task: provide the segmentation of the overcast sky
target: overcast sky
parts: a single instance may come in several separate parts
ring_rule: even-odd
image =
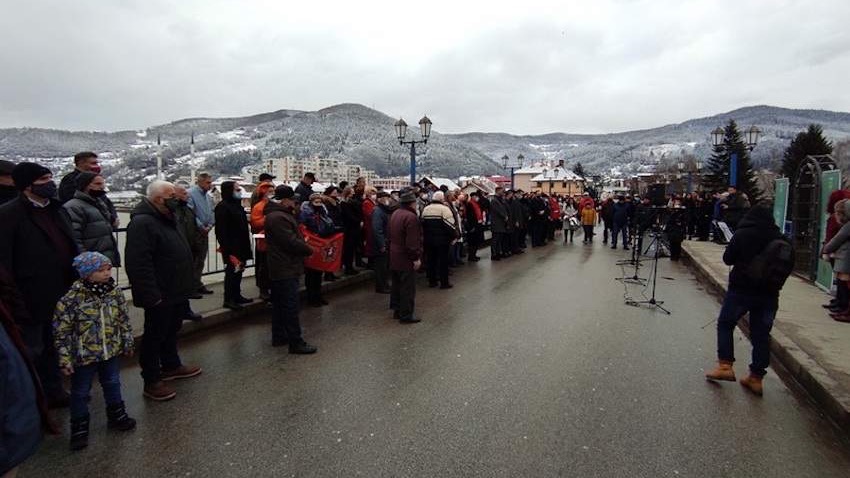
[[[565,0],[479,1],[457,0],[385,1],[133,0],[5,1],[0,19],[0,127],[31,126],[89,130],[137,129],[193,116],[239,116],[282,109],[314,110],[344,102],[361,103],[414,124],[426,112],[441,132],[485,131],[524,134],[553,132],[600,133],[655,127],[755,104],[850,111],[850,1],[846,0]]]

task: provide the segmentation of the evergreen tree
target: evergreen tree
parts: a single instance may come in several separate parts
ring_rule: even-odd
[[[810,124],[806,132],[799,132],[791,142],[785,151],[781,168],[781,174],[789,179],[789,184],[792,189],[796,181],[800,166],[807,155],[825,155],[832,154],[834,145],[823,136],[823,129],[820,125],[814,124]]]
[[[724,190],[730,185],[730,159],[732,153],[737,153],[737,189],[747,195],[752,205],[760,200],[762,193],[759,189],[749,156],[749,150],[734,120],[730,120],[724,128],[724,141],[720,144],[713,147],[713,153],[706,166],[706,170],[702,182],[705,189],[712,192]]]
[[[583,165],[579,162],[577,162],[573,168],[573,172],[583,178],[586,177],[586,172],[583,167]]]

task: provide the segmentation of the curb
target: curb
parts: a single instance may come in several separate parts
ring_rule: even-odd
[[[771,332],[771,365],[779,373],[784,372],[806,391],[822,409],[826,416],[838,425],[843,432],[850,434],[850,394],[841,387],[809,354],[802,350],[786,335],[775,327]],[[722,299],[727,289],[722,282],[716,279],[706,267],[694,260],[687,248],[683,246],[683,256],[700,281],[709,286],[711,292]],[[749,339],[749,317],[745,316],[739,323],[739,327]],[[776,368],[773,363],[780,365]]]

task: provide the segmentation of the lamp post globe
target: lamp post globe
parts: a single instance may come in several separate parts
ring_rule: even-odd
[[[719,127],[711,132],[713,144],[715,146],[719,146],[724,143],[725,137],[725,132],[723,128]]]
[[[401,117],[394,125],[397,137],[399,141],[403,141],[403,140],[406,135],[407,124]]]
[[[524,167],[524,163],[525,157],[520,153],[517,157],[518,163],[520,168]]]
[[[507,154],[506,154],[501,157],[501,158],[503,165],[503,169],[507,169],[508,167],[509,158]]]
[[[747,130],[747,143],[751,151],[756,145],[757,145],[761,131],[757,126],[753,125]]]
[[[426,116],[423,117],[419,122],[420,127],[422,136],[425,141],[427,141],[430,135],[432,123],[430,119]]]

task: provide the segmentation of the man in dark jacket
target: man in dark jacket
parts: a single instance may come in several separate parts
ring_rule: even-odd
[[[271,283],[271,295],[273,307],[272,324],[272,345],[276,347],[288,345],[290,354],[310,354],[316,352],[316,348],[303,341],[299,317],[299,294],[300,278],[304,273],[304,260],[313,253],[312,248],[305,242],[298,229],[298,224],[295,216],[296,210],[295,194],[292,188],[282,184],[276,188],[273,198],[269,200],[265,210],[266,217],[265,226],[268,266]]]
[[[431,203],[423,209],[421,216],[422,226],[427,264],[427,274],[429,282],[429,287],[437,287],[438,281],[441,289],[448,289],[452,287],[449,281],[449,256],[450,246],[458,239],[454,213],[445,203],[445,197],[443,191],[438,191],[433,194]]]
[[[747,276],[747,268],[756,256],[761,253],[770,242],[784,237],[776,225],[770,207],[758,206],[751,209],[741,221],[723,255],[723,262],[732,267],[729,277],[728,289],[722,305],[717,324],[718,358],[719,363],[717,368],[706,374],[707,379],[735,381],[735,375],[732,366],[734,359],[733,333],[739,319],[749,312],[750,336],[753,348],[749,376],[741,380],[741,384],[757,395],[762,395],[762,381],[770,361],[769,337],[778,307],[779,292],[768,288],[763,284],[753,280]]]
[[[188,205],[189,194],[187,189],[182,185],[175,185],[175,196],[178,200],[178,204],[174,211],[175,220],[181,233],[186,239],[190,247],[194,261],[201,252],[201,241],[199,237],[200,233],[194,212]],[[197,313],[192,310],[191,305],[187,302],[187,309],[184,319],[198,322],[203,319],[202,315]],[[188,298],[193,299],[200,299],[204,295],[198,290],[193,290]]]
[[[68,215],[72,228],[73,237],[79,252],[91,251],[100,253],[109,258],[113,266],[117,267],[121,265],[117,241],[114,236],[110,212],[104,200],[106,196],[104,177],[87,171],[77,175],[77,188],[73,197],[63,205],[64,212]]]
[[[236,181],[224,181],[221,185],[222,200],[215,208],[215,228],[216,236],[225,266],[224,289],[224,307],[233,310],[241,310],[245,304],[253,301],[241,295],[241,281],[247,260],[252,258],[250,230],[246,213],[242,205],[242,188]]]
[[[613,220],[614,204],[612,198],[607,198],[600,207],[600,216],[603,222],[604,227],[603,234],[603,244],[607,244],[609,239],[609,232],[613,232]]]
[[[56,188],[50,170],[34,163],[24,162],[15,166],[12,175],[20,196],[0,207],[0,262],[12,275],[16,286],[23,298],[27,313],[25,318],[17,317],[24,341],[38,370],[39,377],[52,407],[68,406],[68,395],[63,389],[53,340],[52,325],[53,314],[58,301],[70,287],[76,275],[72,267],[72,261],[76,251],[67,217],[62,213],[60,204],[55,200]]]
[[[4,160],[0,160],[0,205],[4,204],[18,197],[20,193],[15,186],[11,174],[12,170],[14,167],[14,163]]]
[[[505,236],[508,232],[508,224],[510,219],[507,205],[503,197],[504,193],[504,189],[498,186],[495,191],[495,195],[491,198],[489,206],[489,215],[491,226],[491,260],[497,261],[506,256],[509,251],[504,250]]]
[[[77,189],[77,177],[84,172],[90,172],[96,174],[100,174],[102,169],[99,163],[97,154],[91,152],[79,152],[74,157],[75,169],[63,177],[59,185],[58,196],[60,203],[64,203],[72,199]],[[110,214],[111,223],[116,229],[119,225],[118,216],[113,204],[105,195],[102,199]]]
[[[628,233],[630,210],[630,206],[626,201],[624,197],[620,196],[612,208],[612,218],[613,224],[612,233],[611,248],[616,250],[618,237],[622,234],[622,238],[623,248],[628,250],[629,235]]]
[[[387,242],[389,220],[392,214],[398,206],[389,193],[382,191],[377,193],[377,200],[378,204],[372,215],[372,235],[373,239],[371,245],[373,249],[370,255],[374,264],[375,278],[375,292],[382,294],[390,294],[388,250],[388,240]]]
[[[417,212],[417,197],[410,191],[405,191],[400,197],[400,207],[392,214],[389,225],[390,267],[392,279],[390,302],[390,308],[394,310],[394,318],[403,323],[413,323],[421,321],[414,314],[415,302],[416,272],[421,267],[422,247],[422,231]]]
[[[532,247],[539,247],[545,245],[546,230],[546,226],[549,217],[547,211],[547,203],[539,192],[533,195],[529,202],[530,218],[530,226]]]
[[[178,206],[173,183],[157,180],[148,185],[147,196],[134,208],[127,230],[127,241],[125,249],[125,267],[131,286],[134,304],[144,310],[144,331],[139,354],[139,360],[144,381],[144,397],[158,401],[171,400],[177,393],[163,382],[197,376],[202,372],[201,367],[182,364],[177,349],[177,334],[181,327],[189,297],[194,288],[193,259],[188,242],[178,228],[173,212]]]
[[[316,181],[315,174],[311,172],[306,172],[302,179],[296,188],[294,193],[298,195],[296,198],[298,203],[303,202],[309,200],[309,198],[314,192],[312,188],[312,184]]]

